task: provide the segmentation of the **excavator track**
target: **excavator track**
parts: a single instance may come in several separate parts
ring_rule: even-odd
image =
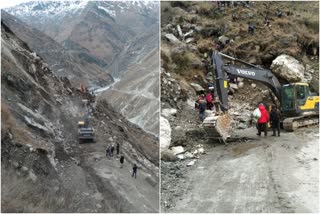
[[[312,126],[314,125],[318,125],[319,123],[319,114],[315,113],[313,114],[305,115],[301,116],[288,118],[284,119],[283,124],[283,128],[287,131],[294,131],[299,128],[304,127]]]

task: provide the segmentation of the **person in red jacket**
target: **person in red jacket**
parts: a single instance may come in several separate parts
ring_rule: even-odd
[[[261,136],[261,131],[264,130],[264,136],[267,136],[267,124],[269,120],[269,114],[264,105],[260,103],[258,107],[261,113],[261,117],[258,120],[258,131],[257,135]]]

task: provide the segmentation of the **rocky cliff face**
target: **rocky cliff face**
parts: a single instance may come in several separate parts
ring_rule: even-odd
[[[9,14],[2,10],[1,21],[7,25],[10,29],[24,41],[39,55],[44,58],[50,68],[58,75],[62,77],[67,77],[71,82],[75,86],[79,87],[79,84],[82,83],[88,85],[104,86],[112,83],[114,78],[109,74],[97,64],[95,58],[91,58],[91,60],[83,60],[82,53],[84,52],[71,50],[67,49],[57,42],[45,34],[34,28],[22,22],[17,18]]]
[[[77,136],[77,121],[83,118],[86,109],[81,103],[82,96],[68,81],[57,76],[47,65],[46,61],[32,50],[28,44],[18,38],[3,21],[1,27],[1,117],[1,179],[2,183],[1,194],[1,207],[3,212],[158,212],[158,160],[158,143],[154,136],[146,133],[140,128],[128,121],[118,113],[114,111],[110,105],[103,101],[95,102],[95,113],[89,116],[90,125],[95,129],[96,144],[78,144]],[[120,143],[120,151],[125,157],[124,168],[120,169],[117,158],[108,159],[104,156],[107,145]],[[132,179],[130,173],[132,163],[137,163],[139,168],[137,179]]]
[[[120,81],[109,92],[102,96],[113,106],[131,121],[158,136],[158,131],[159,80],[159,3],[151,1],[125,1],[121,2],[113,1],[91,1],[89,2],[31,2],[7,9],[8,12],[18,17],[35,28],[43,32],[51,37],[62,46],[66,53],[71,54],[83,60],[80,62],[105,69],[108,74]],[[100,75],[89,73],[87,78],[92,78],[101,79]],[[100,88],[103,83],[99,84],[95,83],[89,85],[94,88]],[[29,38],[30,44],[38,44],[37,41],[33,41]],[[105,82],[105,86],[109,86],[111,82]],[[46,59],[50,60],[50,53]]]
[[[159,6],[157,2],[147,1],[130,1],[126,2],[108,1],[78,1],[74,2],[31,2],[19,5],[15,7],[7,9],[9,13],[19,18],[28,24],[45,33],[70,50],[82,51],[82,56],[84,60],[93,58],[98,62],[94,62],[104,68],[108,66],[128,43],[138,37],[138,38],[152,25],[158,22],[158,10]]]
[[[158,48],[156,48],[140,61],[142,62],[129,66],[127,72],[116,85],[105,92],[101,95],[101,99],[104,99],[109,102],[112,106],[123,114],[129,120],[157,136],[159,135],[159,108],[160,110],[159,101],[159,53]]]

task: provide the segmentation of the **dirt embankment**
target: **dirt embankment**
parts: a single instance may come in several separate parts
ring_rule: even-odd
[[[77,122],[83,118],[86,108],[82,105],[80,93],[66,80],[56,77],[46,65],[45,61],[30,49],[28,45],[15,36],[6,25],[2,24],[2,41],[1,72],[2,88],[1,113],[2,117],[1,136],[2,196],[1,206],[3,212],[158,212],[158,139],[129,122],[104,102],[97,102],[94,114],[90,114],[89,120],[96,133],[97,143],[79,145],[77,138]],[[118,158],[107,159],[105,155],[106,145],[120,143],[120,151],[125,157],[125,165],[121,170]],[[131,178],[132,163],[138,163],[138,174],[137,179]]]

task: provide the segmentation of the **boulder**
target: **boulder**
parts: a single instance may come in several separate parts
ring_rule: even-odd
[[[176,126],[174,129],[174,130],[179,132],[183,131],[183,128],[180,126]]]
[[[244,78],[238,77],[237,78],[238,83],[239,82],[243,82],[244,80]]]
[[[24,166],[20,169],[25,172],[29,170],[27,167]]]
[[[161,153],[161,160],[171,162],[177,161],[178,159],[173,153],[171,150],[165,149],[166,150],[162,150]],[[162,143],[162,138],[161,140],[161,145]]]
[[[164,29],[167,31],[171,29],[172,28],[172,24],[167,24]]]
[[[215,115],[215,111],[213,110],[205,110],[205,117],[213,117]]]
[[[176,115],[177,111],[177,109],[173,109],[165,108],[167,109],[162,109],[161,114],[163,116],[168,119],[169,117],[174,116]]]
[[[19,168],[20,166],[18,162],[14,161],[13,160],[12,164],[15,168]]]
[[[162,116],[160,116],[160,136],[161,142],[160,147],[161,145],[161,151],[165,149],[168,149],[170,145],[171,141],[171,128],[170,124],[168,120]]]
[[[233,83],[229,83],[230,88],[236,90],[238,90],[238,85]]]
[[[174,155],[176,155],[180,154],[184,152],[184,148],[181,146],[175,146],[177,147],[172,147],[171,149]]]
[[[188,38],[185,40],[185,44],[186,42],[187,44],[193,42],[194,40],[194,38]]]
[[[256,84],[252,83],[251,86],[252,88],[256,88]]]
[[[190,83],[190,84],[194,89],[196,92],[204,91],[204,88],[198,84],[196,83]]]
[[[238,129],[244,129],[248,128],[247,124],[243,123],[239,123],[236,127]]]
[[[204,148],[200,147],[202,148],[200,148],[197,150],[199,154],[204,154],[205,152],[204,153]]]
[[[194,158],[193,154],[189,152],[188,152],[184,153],[185,160],[186,159],[190,159]]]
[[[53,130],[47,127],[45,123],[45,126],[41,125],[41,124],[36,122],[33,118],[26,116],[24,116],[24,118],[26,122],[28,125],[29,126],[44,132],[47,134],[51,135],[53,134]]]
[[[36,65],[35,64],[31,64],[31,70],[32,68],[31,72],[34,73],[36,72]]]
[[[190,31],[184,34],[184,38],[192,37],[193,36],[193,32],[195,31],[191,30]]]
[[[29,171],[29,178],[35,183],[37,181],[37,177],[33,172]]]
[[[180,25],[177,25],[177,30],[180,37],[183,37],[183,35]]]
[[[239,82],[238,84],[238,88],[243,88],[244,84],[244,82]]]
[[[208,72],[206,76],[206,78],[209,82],[213,82],[214,81],[212,72]]]
[[[187,102],[187,106],[188,106],[193,109],[195,106],[195,101],[194,100],[188,99]]]
[[[173,34],[166,34],[165,36],[168,40],[170,42],[175,44],[179,44],[180,42],[180,40],[176,38]]]
[[[195,160],[190,161],[187,165],[187,166],[191,166],[195,164]]]
[[[299,61],[292,57],[284,54],[279,56],[274,60],[273,59],[272,64],[271,66],[272,72],[280,77],[285,79],[290,82],[298,82],[303,80],[304,76],[304,67]]]
[[[185,159],[185,156],[182,154],[178,154],[180,155],[177,155],[177,157],[180,161],[181,160]]]
[[[223,44],[225,45],[229,43],[230,41],[231,40],[227,37],[225,36],[221,36],[218,38],[218,42],[219,41]]]

